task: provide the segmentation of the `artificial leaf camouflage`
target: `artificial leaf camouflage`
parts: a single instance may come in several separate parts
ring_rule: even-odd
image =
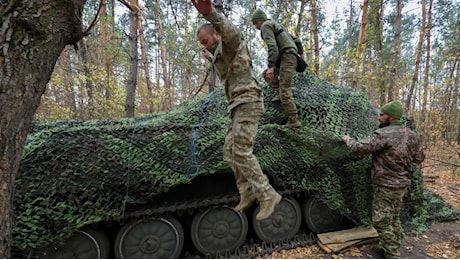
[[[118,221],[123,220],[126,206],[144,207],[157,196],[181,185],[187,185],[196,177],[232,171],[222,159],[222,149],[227,126],[229,122],[223,90],[217,90],[211,95],[193,99],[167,113],[147,115],[132,119],[85,121],[66,121],[34,124],[29,135],[16,181],[15,208],[14,246],[24,251],[45,248],[64,240],[76,230],[86,225],[103,221]],[[289,129],[282,126],[287,120],[280,105],[269,101],[276,95],[267,85],[263,85],[266,113],[260,123],[254,151],[264,172],[270,177],[272,185],[279,190],[304,191],[319,195],[328,204],[357,223],[370,224],[370,156],[360,157],[352,156],[340,137],[344,134],[349,134],[359,139],[365,138],[377,127],[376,112],[365,94],[347,88],[337,87],[320,80],[312,74],[305,73],[294,76],[293,91],[303,127],[296,129]]]

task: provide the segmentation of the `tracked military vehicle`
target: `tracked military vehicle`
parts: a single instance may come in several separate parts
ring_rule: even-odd
[[[275,245],[280,241],[296,240],[299,236],[312,238],[311,234],[337,230],[349,225],[370,225],[370,157],[354,157],[339,138],[345,133],[358,138],[365,138],[377,127],[376,112],[364,93],[333,86],[310,74],[297,74],[293,81],[293,91],[303,126],[292,130],[282,125],[287,121],[280,104],[271,102],[275,92],[263,84],[266,112],[260,123],[254,152],[271,183],[283,197],[272,216],[264,221],[256,221],[255,216],[260,207],[256,204],[241,214],[233,209],[239,200],[233,173],[222,157],[222,149],[227,126],[229,122],[223,90],[217,90],[206,96],[193,99],[167,113],[147,115],[132,119],[85,121],[65,121],[34,124],[27,141],[16,182],[15,204],[14,251],[16,257],[73,258],[167,258],[216,256],[232,252],[242,252],[247,245]]]

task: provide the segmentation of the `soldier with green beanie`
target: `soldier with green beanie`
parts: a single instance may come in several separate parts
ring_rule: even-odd
[[[379,122],[379,129],[374,131],[370,139],[365,141],[358,141],[352,138],[348,135],[343,136],[342,139],[354,154],[359,155],[372,154],[372,169],[371,176],[374,187],[374,193],[372,207],[372,216],[373,224],[379,235],[380,248],[374,251],[381,251],[384,258],[400,258],[400,246],[403,235],[400,219],[400,213],[402,208],[403,198],[411,183],[411,175],[409,171],[409,166],[414,163],[418,164],[422,163],[425,157],[421,141],[418,135],[403,124],[400,120],[403,114],[403,108],[400,101],[392,101],[381,107],[381,112],[378,118]]]
[[[381,108],[381,112],[389,116],[390,117],[399,119],[401,118],[403,114],[403,110],[401,102],[397,101],[393,101],[386,104]]]
[[[272,20],[267,18],[266,14],[260,9],[256,9],[253,13],[251,19],[256,29],[261,30],[261,36],[268,48],[268,67],[264,72],[264,77],[271,87],[278,91],[278,95],[271,101],[281,101],[284,110],[288,118],[288,121],[285,126],[288,127],[299,127],[302,123],[298,120],[297,109],[292,92],[291,85],[292,77],[296,71],[297,63],[296,52],[303,58],[303,47],[300,39],[289,34],[282,25]]]
[[[225,94],[228,102],[227,109],[231,117],[231,122],[228,127],[223,149],[223,156],[233,171],[240,196],[240,201],[235,210],[242,211],[250,207],[257,198],[260,204],[260,209],[256,217],[257,221],[270,217],[283,197],[270,185],[268,177],[263,172],[256,157],[253,153],[253,148],[257,134],[258,122],[265,112],[262,91],[253,75],[252,60],[246,43],[237,27],[230,22],[226,17],[216,11],[212,6],[211,0],[192,0],[193,6],[211,23],[205,23],[198,29],[197,37],[203,48],[203,53],[207,59],[211,61],[215,71],[225,85]]]

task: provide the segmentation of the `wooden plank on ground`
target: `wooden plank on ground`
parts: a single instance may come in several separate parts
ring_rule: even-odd
[[[342,243],[338,243],[324,244],[319,241],[318,243],[321,248],[328,253],[334,252],[335,253],[347,248],[362,241],[363,241],[363,239],[359,239],[357,240],[353,240]]]
[[[361,226],[357,227],[351,229],[326,233],[318,234],[318,239],[322,244],[343,243],[350,241],[362,239],[373,238],[378,237],[377,231],[373,228],[369,228]]]
[[[353,240],[342,243],[338,243],[324,244],[319,241],[318,240],[318,245],[325,251],[328,253],[336,253],[344,251],[352,246],[359,246],[364,244],[373,243],[379,240],[376,238],[368,238],[366,239],[361,239]]]

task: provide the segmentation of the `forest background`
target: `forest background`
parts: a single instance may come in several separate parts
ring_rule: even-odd
[[[398,99],[403,102],[406,114],[414,116],[419,130],[426,143],[444,142],[449,143],[460,143],[459,91],[460,45],[460,2],[451,0],[422,0],[418,1],[390,0],[309,0],[291,1],[283,0],[247,1],[236,0],[226,1],[217,0],[213,3],[240,28],[243,35],[249,42],[257,75],[266,67],[266,49],[258,31],[253,26],[250,20],[251,13],[257,8],[265,10],[268,16],[281,23],[293,34],[299,36],[304,44],[305,58],[313,71],[320,77],[338,86],[353,88],[367,93],[374,106],[378,107],[388,101]],[[87,120],[120,118],[167,111],[191,98],[209,93],[210,65],[201,54],[201,47],[196,39],[196,28],[206,21],[200,17],[188,0],[148,0],[142,1],[88,0],[84,6],[82,23],[87,27],[97,19],[90,31],[90,35],[82,39],[77,46],[67,46],[61,54],[35,117],[36,121],[47,121],[71,119]]]

